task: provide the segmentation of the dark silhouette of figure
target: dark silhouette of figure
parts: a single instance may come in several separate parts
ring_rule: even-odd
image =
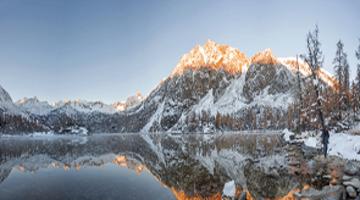
[[[321,134],[323,149],[323,153],[326,159],[327,155],[328,147],[329,139],[330,135],[329,137],[329,133],[327,129],[322,129],[322,136]]]

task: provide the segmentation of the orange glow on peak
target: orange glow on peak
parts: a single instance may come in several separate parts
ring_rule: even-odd
[[[188,53],[183,56],[182,57],[172,73],[172,75],[178,75],[183,73],[189,69],[194,70],[198,70],[204,68],[208,68],[216,70],[220,70],[221,69],[227,72],[232,74],[241,73],[243,67],[249,64],[248,58],[239,50],[223,44],[219,44],[209,39],[203,46],[197,45]]]
[[[299,71],[305,76],[311,75],[311,69],[303,60],[294,58],[277,58],[269,48],[257,53],[250,58],[247,58],[246,55],[239,50],[228,45],[223,44],[219,44],[211,40],[209,40],[203,45],[197,45],[187,53],[183,55],[173,71],[170,77],[183,74],[185,71],[189,70],[196,71],[205,68],[215,70],[223,70],[228,73],[233,74],[241,74],[247,71],[247,70],[251,64],[272,65],[280,64],[285,66],[293,72],[296,72],[299,63]],[[337,90],[338,86],[338,83],[334,77],[321,68],[317,72],[317,77],[331,87]]]
[[[272,65],[279,64],[279,62],[275,56],[273,54],[271,49],[265,49],[264,51],[256,53],[251,59],[251,64],[267,64]]]

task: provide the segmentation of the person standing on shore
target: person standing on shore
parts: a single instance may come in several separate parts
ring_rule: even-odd
[[[322,129],[322,133],[321,136],[322,140],[323,152],[325,159],[327,156],[328,147],[329,141],[329,133],[327,129]]]

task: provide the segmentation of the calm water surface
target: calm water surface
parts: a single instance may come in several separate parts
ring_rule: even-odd
[[[281,168],[286,159],[282,151],[284,144],[279,134],[251,134],[235,133],[231,134],[201,135],[145,134],[106,134],[83,137],[77,136],[40,136],[34,137],[26,136],[0,137],[0,200],[21,199],[115,199],[189,199],[193,198],[204,199],[221,199],[222,194],[225,183],[235,180],[237,191],[247,190],[254,195],[260,196],[264,195],[261,191],[263,186],[253,177],[261,177],[264,173],[268,174],[273,167]],[[275,191],[275,195],[282,195],[288,192],[287,188],[282,191]],[[274,184],[281,184],[284,180],[280,177]]]

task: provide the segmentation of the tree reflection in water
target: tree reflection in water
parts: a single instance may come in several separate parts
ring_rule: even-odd
[[[236,196],[240,197],[243,192],[247,193],[247,199],[266,197],[280,199],[280,197],[289,197],[297,183],[285,170],[286,154],[283,149],[284,145],[281,135],[275,133],[259,134],[234,133],[230,134],[200,135],[196,134],[183,135],[169,134],[123,134],[95,135],[86,137],[64,136],[51,138],[45,137],[19,137],[1,138],[0,145],[0,193],[8,192],[1,189],[7,179],[14,178],[10,174],[13,168],[23,172],[38,172],[42,169],[48,169],[47,173],[52,174],[51,169],[63,168],[64,170],[75,171],[82,173],[83,169],[96,168],[118,173],[108,165],[116,165],[134,171],[139,176],[144,172],[151,175],[159,182],[159,186],[165,186],[172,195],[164,196],[159,198],[194,199],[221,199],[224,186],[227,181],[234,180],[236,184]],[[101,179],[103,186],[115,184],[111,177],[107,181]],[[252,177],[261,177],[264,184],[260,184],[258,179]],[[157,195],[166,194],[162,189]],[[135,194],[144,192],[134,189]],[[271,188],[259,188],[259,186],[267,187],[271,184]],[[132,175],[128,176],[129,181],[133,180]],[[82,176],[89,175],[89,170]],[[92,181],[98,181],[95,177]],[[147,200],[152,198],[148,195]]]

